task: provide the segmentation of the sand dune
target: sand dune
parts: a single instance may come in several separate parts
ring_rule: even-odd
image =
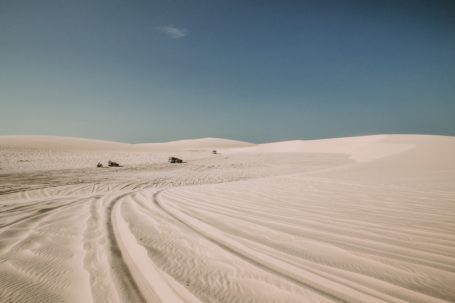
[[[181,140],[162,143],[154,143],[136,144],[136,147],[151,150],[166,150],[173,151],[178,150],[201,149],[212,149],[229,148],[242,147],[253,146],[254,144],[246,142],[233,140],[224,139],[216,138],[200,138],[202,139]]]
[[[51,136],[0,136],[0,172],[16,172],[37,170],[78,169],[95,167],[99,161],[106,165],[108,160],[116,161],[128,166],[147,165],[166,162],[168,156],[176,156],[188,159],[193,159],[207,156],[203,153],[196,153],[202,151],[210,152],[215,149],[252,146],[253,144],[246,142],[214,138],[208,138],[174,141],[162,143],[132,144],[108,141],[78,138]]]
[[[108,150],[129,149],[130,144],[108,141],[90,139],[69,137],[49,136],[0,136],[0,148],[5,149],[13,149],[26,150],[30,149],[53,150],[67,150],[71,151],[76,150]]]
[[[407,135],[380,135],[373,136],[303,141],[291,141],[257,145],[220,139],[206,139],[137,146],[122,143],[66,138],[0,137],[0,302],[455,302],[455,258],[455,137]],[[115,157],[124,167],[100,169],[94,168],[95,160]],[[165,161],[170,152],[186,159],[184,164],[170,164]],[[212,148],[221,149],[221,155],[210,154]]]
[[[69,137],[51,136],[0,136],[0,148],[5,149],[21,149],[64,150],[128,150],[136,149],[145,150],[176,150],[222,148],[227,148],[251,146],[254,144],[247,142],[216,138],[207,138],[184,140],[173,141],[161,143],[152,143],[132,144],[109,141],[90,139]]]
[[[296,152],[319,153],[325,153],[346,154],[352,159],[358,161],[366,161],[388,156],[405,151],[413,147],[412,140],[408,143],[396,142],[389,142],[385,140],[391,136],[383,135],[374,135],[370,136],[351,137],[331,139],[313,140],[297,140],[262,144],[246,148],[240,149],[237,151],[252,152]]]

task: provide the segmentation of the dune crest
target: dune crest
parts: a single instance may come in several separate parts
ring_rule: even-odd
[[[336,153],[349,155],[352,160],[363,162],[385,157],[411,149],[415,145],[412,143],[391,143],[386,140],[391,136],[385,135],[373,135],[371,136],[366,136],[339,138],[332,139],[310,140],[296,140],[261,144],[254,146],[241,149],[237,151],[250,152],[300,152],[323,153]]]
[[[226,139],[214,138],[202,138],[200,139],[193,139],[173,141],[162,143],[152,143],[134,144],[138,148],[152,150],[178,150],[201,149],[234,148],[242,147],[253,146],[254,144],[247,142]]]
[[[52,136],[25,136],[0,136],[0,147],[12,149],[34,149],[57,150],[126,150],[130,149],[157,150],[175,150],[215,148],[227,148],[251,146],[255,144],[246,142],[226,139],[214,138],[206,138],[182,140],[159,143],[147,143],[133,144],[110,141],[72,137]]]

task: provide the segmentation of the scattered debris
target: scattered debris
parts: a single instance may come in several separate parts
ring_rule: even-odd
[[[111,167],[120,167],[119,163],[109,160],[108,162],[108,166]]]
[[[183,163],[183,160],[180,159],[175,157],[169,157],[168,162],[171,163]]]

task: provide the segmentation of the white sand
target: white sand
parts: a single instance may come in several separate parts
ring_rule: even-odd
[[[18,136],[0,137],[0,302],[455,302],[455,137],[406,135],[378,135],[371,136],[305,141],[293,141],[254,145],[243,142],[210,138],[154,144],[131,144],[71,138]],[[97,161],[118,160],[123,168],[95,168]],[[182,157],[187,163],[171,165],[165,161],[171,155]],[[211,149],[218,149],[221,154],[213,155]]]
[[[374,135],[370,136],[355,137],[302,141],[304,140],[298,140],[263,144],[236,150],[246,152],[296,152],[319,153],[335,153],[348,155],[351,159],[362,162],[384,157],[405,151],[413,147],[413,143],[401,143],[397,142],[393,143],[385,141],[386,135]]]

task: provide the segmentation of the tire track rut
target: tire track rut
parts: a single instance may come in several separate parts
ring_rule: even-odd
[[[161,193],[166,190],[160,190],[152,194],[153,202],[158,208],[171,217],[189,229],[196,233],[200,236],[221,248],[226,251],[242,259],[255,266],[267,271],[299,286],[308,289],[336,302],[345,303],[351,303],[354,301],[349,301],[342,298],[329,292],[301,281],[287,274],[277,270],[258,260],[252,258],[212,237],[210,237],[201,232],[196,228],[186,222],[175,215],[171,212],[164,208],[158,198]]]

